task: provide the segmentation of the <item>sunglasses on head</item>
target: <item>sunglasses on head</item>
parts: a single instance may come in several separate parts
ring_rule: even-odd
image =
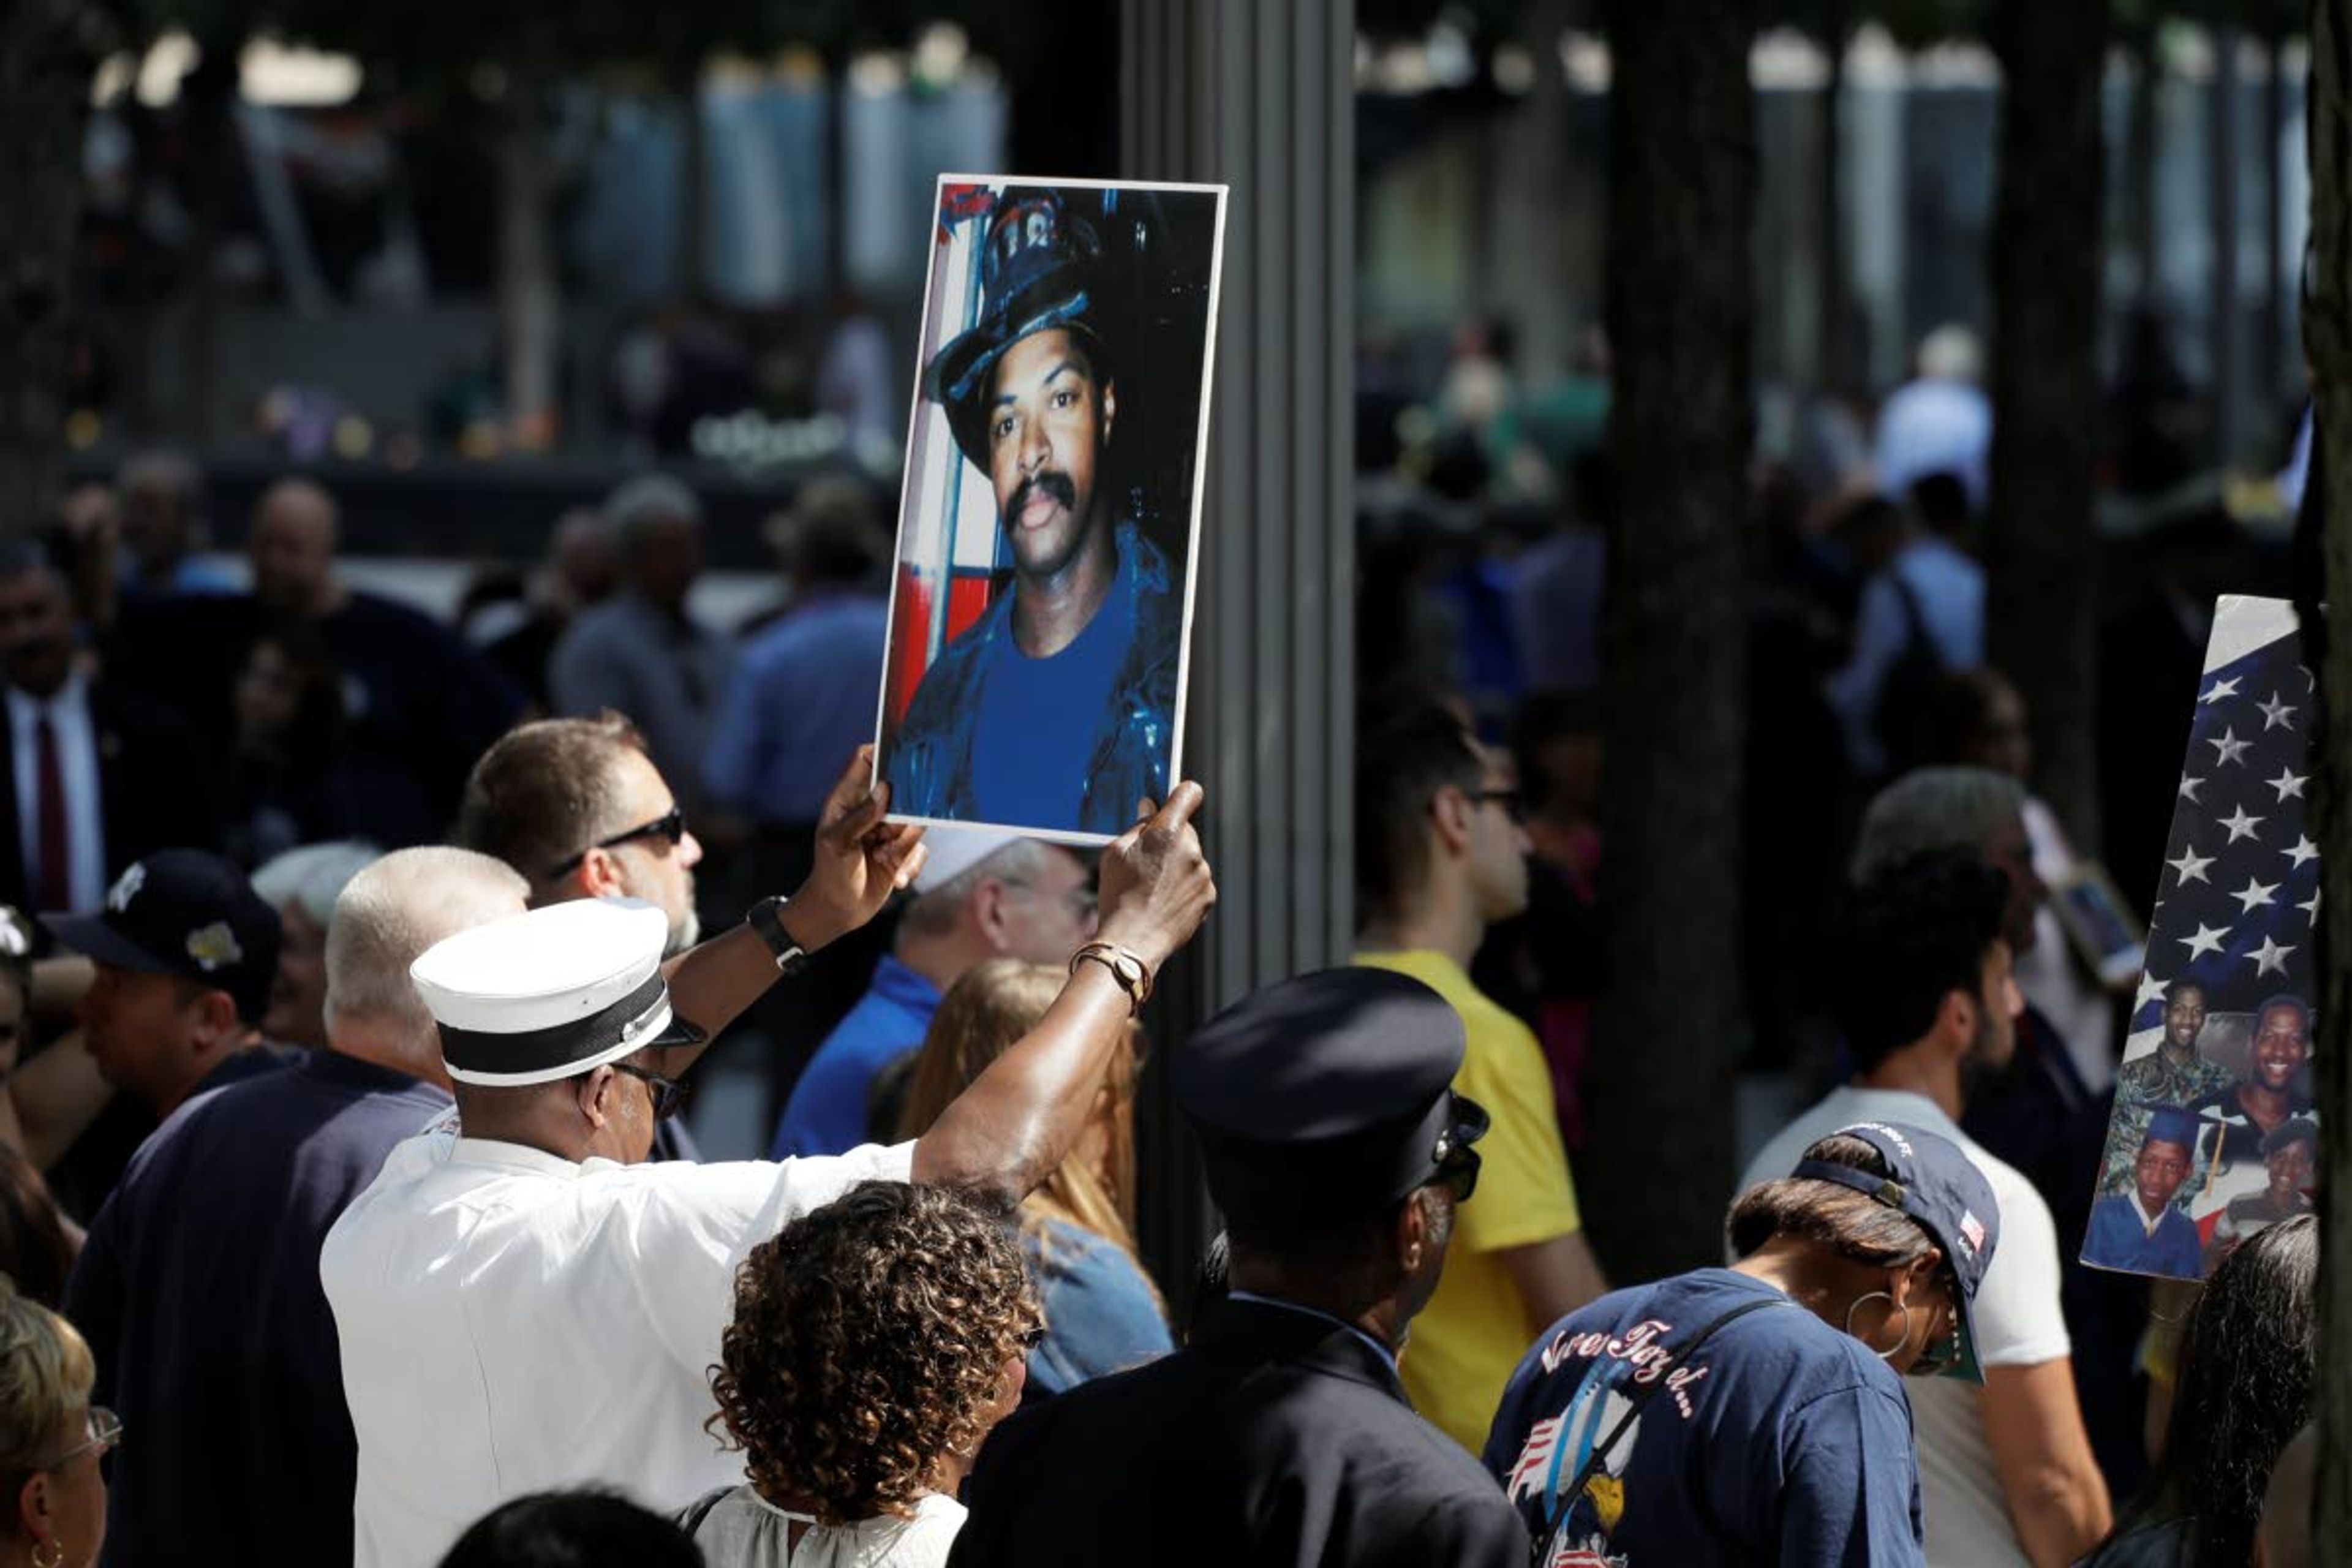
[[[647,1085],[652,1095],[655,1118],[657,1121],[670,1119],[682,1110],[688,1097],[691,1086],[687,1082],[667,1077],[650,1068],[626,1062],[614,1062],[614,1071],[637,1079]]]
[[[597,842],[590,848],[609,850],[635,841],[658,837],[666,840],[674,847],[681,844],[688,829],[681,806],[675,805],[662,816]],[[553,868],[548,874],[550,878],[564,877],[583,863],[590,850],[583,850]]]

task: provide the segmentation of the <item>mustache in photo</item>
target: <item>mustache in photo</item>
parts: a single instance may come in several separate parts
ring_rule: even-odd
[[[1016,518],[1034,494],[1041,491],[1054,498],[1066,510],[1075,508],[1075,486],[1066,475],[1055,470],[1042,470],[1024,480],[1013,494],[1005,509],[1007,519]]]

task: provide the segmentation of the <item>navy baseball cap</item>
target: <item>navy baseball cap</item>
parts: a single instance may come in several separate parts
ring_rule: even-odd
[[[61,946],[118,969],[179,975],[230,994],[242,1019],[257,1024],[266,1010],[282,938],[278,913],[256,893],[243,872],[221,856],[190,848],[158,851],[125,869],[108,892],[102,909],[89,913],[43,913],[41,922]]]
[[[1959,1285],[1960,1346],[1958,1357],[1942,1374],[1983,1383],[1971,1307],[1997,1247],[2000,1222],[1997,1200],[1983,1175],[1958,1146],[1937,1134],[1903,1124],[1871,1122],[1843,1127],[1828,1136],[1857,1138],[1876,1149],[1893,1174],[1885,1177],[1835,1162],[1804,1159],[1790,1174],[1795,1178],[1824,1181],[1849,1187],[1908,1215],[1927,1230],[1948,1261]]]

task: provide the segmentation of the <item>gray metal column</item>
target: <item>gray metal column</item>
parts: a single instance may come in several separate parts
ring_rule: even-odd
[[[1264,983],[1345,959],[1353,925],[1351,778],[1354,689],[1352,459],[1354,0],[1123,0],[1120,26],[1122,176],[1227,183],[1229,194],[1183,770],[1207,788],[1206,840],[1222,897],[1210,926],[1168,985],[1157,1038],[1175,1050],[1200,1018]],[[1180,1290],[1209,1224],[1188,1143],[1155,1083],[1142,1102],[1144,1245],[1163,1281]]]

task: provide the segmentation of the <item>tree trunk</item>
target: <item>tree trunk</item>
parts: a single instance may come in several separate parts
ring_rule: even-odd
[[[1122,177],[1118,95],[1107,88],[1119,79],[1122,5],[1096,3],[1056,7],[1050,26],[1019,7],[1005,8],[1019,20],[974,42],[1000,64],[1008,107],[1007,166],[1031,175],[1097,178]]]
[[[1815,161],[1816,194],[1817,361],[1814,373],[1819,385],[1836,393],[1853,389],[1843,205],[1842,102],[1845,79],[1845,57],[1849,33],[1843,5],[1832,7],[1823,45],[1828,59],[1828,77],[1822,90],[1820,153]]]
[[[698,304],[706,298],[711,195],[709,136],[701,94],[701,71],[699,59],[679,70],[676,81],[682,115],[679,174],[680,205],[677,241],[677,289],[681,298]]]
[[[220,254],[231,188],[242,167],[234,109],[239,89],[239,40],[214,37],[202,42],[200,60],[181,83],[182,111],[186,118],[190,153],[193,215],[181,373],[180,427],[200,447],[215,436],[222,297]]]
[[[100,50],[91,8],[71,0],[16,0],[0,10],[0,537],[31,532],[53,501],[64,455],[66,348],[72,310],[81,197],[81,158],[89,79]]]
[[[548,143],[547,108],[553,76],[544,37],[535,31],[522,41],[509,74],[496,152],[499,194],[497,280],[502,383],[507,426],[513,438],[527,447],[551,445],[558,424],[557,358],[561,342],[562,288],[551,231],[553,169]]]
[[[2238,459],[2244,428],[2245,382],[2242,366],[2239,255],[2241,238],[2239,189],[2241,118],[2240,108],[2240,29],[2224,24],[2212,29],[2216,68],[2210,88],[2208,213],[2212,265],[2210,276],[2210,352],[2212,368],[2210,390],[2213,447],[2210,458],[2215,467],[2226,470]]]
[[[1580,1172],[1594,1244],[1616,1278],[1643,1279],[1720,1258],[1723,1206],[1733,1179],[1733,1086],[1742,1036],[1738,903],[1748,573],[1746,469],[1751,444],[1752,229],[1758,147],[1748,59],[1756,21],[1753,0],[1698,0],[1665,8],[1643,0],[1610,0],[1606,23],[1613,52],[1606,313],[1617,371],[1609,440],[1621,498],[1611,525],[1605,621],[1603,902],[1609,912],[1611,984],[1601,1001],[1588,1080],[1591,1131]]]
[[[2157,302],[2159,289],[2158,192],[2158,110],[2163,71],[2156,26],[2151,21],[2135,28],[2127,43],[2135,66],[2125,157],[2127,245],[2136,268],[2137,301],[2152,306]]]
[[[2352,479],[2339,456],[2352,452],[2352,19],[2338,0],[2313,0],[2310,23],[2311,68],[2306,115],[2311,217],[2302,319],[2305,349],[2312,368],[2316,425],[2309,506],[2323,506],[2324,584],[2305,585],[2305,600],[2325,596],[2339,608],[2352,605]],[[2352,713],[2352,637],[2332,636],[2305,629],[2305,654],[2317,668],[2325,741],[2315,738],[2314,815],[2322,856],[2324,986],[2314,1044],[2321,1112],[2332,1128],[2352,1114],[2352,921],[2342,917],[2352,906],[2352,748],[2343,743],[2343,728]],[[2315,1485],[2313,1542],[2352,1541],[2352,1140],[2323,1139],[2320,1210],[2324,1230],[2320,1289],[2319,1458]]]
[[[1531,392],[1546,387],[1568,372],[1577,327],[1565,289],[1549,285],[1563,265],[1562,237],[1567,194],[1561,169],[1570,147],[1570,98],[1559,54],[1560,41],[1572,24],[1574,8],[1570,0],[1529,0],[1523,20],[1521,40],[1533,60],[1536,73],[1523,109],[1515,119],[1518,137],[1514,166],[1520,194],[1517,200],[1517,222],[1525,226],[1519,239],[1530,259],[1529,286],[1524,291],[1519,325],[1519,363],[1523,385]]]
[[[2285,299],[2287,263],[2284,232],[2284,161],[2282,143],[2286,122],[2285,39],[2273,34],[2264,39],[2265,76],[2262,101],[2264,245],[2265,274],[2262,294],[2262,345],[2256,363],[2260,375],[2257,407],[2263,420],[2260,430],[2267,441],[2275,442],[2280,433],[2273,427],[2281,412],[2280,402],[2289,390],[2285,368]]]
[[[2097,591],[2095,472],[2098,441],[2095,332],[2098,314],[2102,163],[2099,109],[2105,6],[1999,0],[1992,36],[2005,79],[1999,144],[2000,177],[1991,258],[1993,306],[1991,496],[1987,542],[1989,660],[2014,681],[2029,710],[2037,786],[2077,843],[2098,841],[2095,734]]]
[[[852,90],[850,51],[844,49],[827,55],[825,71],[828,87],[827,113],[825,241],[827,286],[837,292],[851,287],[848,240],[850,228],[848,137]]]

